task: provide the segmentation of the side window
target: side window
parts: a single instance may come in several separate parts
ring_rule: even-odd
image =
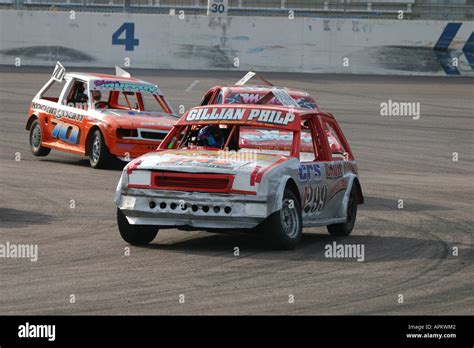
[[[86,89],[87,85],[85,81],[75,80],[72,84],[66,96],[66,105],[73,107],[82,109],[86,110],[88,105],[88,98]]]
[[[58,102],[59,98],[60,95],[64,86],[64,82],[60,82],[53,80],[40,96],[40,99],[47,100],[55,102]]]
[[[300,159],[301,162],[313,162],[318,160],[319,156],[318,149],[313,145],[317,143],[318,139],[314,139],[314,143],[310,125],[311,124],[307,121],[302,124],[301,138]]]
[[[347,154],[347,152],[339,138],[336,132],[329,122],[323,122],[325,135],[327,138],[329,146],[332,156],[333,160],[342,160],[346,158]]]
[[[204,97],[201,102],[200,105],[208,105],[212,96],[214,91],[209,91]]]

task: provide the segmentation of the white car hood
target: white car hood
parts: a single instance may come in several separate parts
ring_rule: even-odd
[[[206,173],[217,173],[234,174],[238,172],[252,172],[258,165],[262,171],[287,159],[286,157],[274,154],[266,154],[253,152],[241,153],[225,151],[187,150],[166,150],[146,154],[137,159],[142,162],[134,169],[147,170],[178,171],[181,172]]]

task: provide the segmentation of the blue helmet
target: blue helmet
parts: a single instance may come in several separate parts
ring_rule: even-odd
[[[218,126],[210,125],[204,127],[199,130],[197,137],[197,145],[202,146],[216,148],[221,148],[224,144],[224,138],[222,132]]]

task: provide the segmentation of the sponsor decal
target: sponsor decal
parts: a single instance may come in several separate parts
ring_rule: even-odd
[[[226,98],[226,104],[255,104],[263,97],[264,93],[231,93]],[[316,109],[317,107],[315,101],[310,98],[306,97],[301,97],[294,99],[298,105],[303,108],[310,109]],[[275,96],[266,104],[275,105],[283,105]]]
[[[34,102],[31,107],[34,109],[43,111],[43,112],[54,115],[57,119],[67,118],[68,119],[81,122],[83,120],[84,116],[80,114],[71,111],[58,109],[58,108],[46,105],[40,103]]]
[[[258,129],[245,129],[241,132],[240,137],[247,140],[252,141],[258,142],[263,141],[293,141],[293,132],[289,131],[274,130]],[[301,132],[301,142],[307,144],[312,144],[312,138],[310,133],[306,132]]]
[[[226,103],[229,104],[255,104],[258,100],[262,98],[263,94],[253,93],[233,93],[235,94],[231,94],[226,97]],[[267,103],[269,104],[280,105],[279,101],[274,97]]]
[[[316,109],[317,107],[316,103],[311,99],[309,98],[302,97],[298,99],[296,99],[297,104],[301,107],[307,109]]]
[[[303,206],[303,210],[305,214],[312,215],[318,215],[324,208],[327,201],[327,185],[321,185],[313,186],[309,185],[304,187]]]
[[[254,151],[248,152],[241,152],[222,150],[217,151],[211,154],[199,151],[188,150],[185,155],[181,154],[177,154],[170,152],[160,154],[159,161],[154,164],[157,166],[163,166],[167,167],[172,166],[183,166],[190,167],[194,166],[207,167],[226,169],[235,169],[243,165],[260,161],[274,163],[276,159],[274,156],[269,156],[258,154]]]
[[[342,163],[332,163],[328,164],[325,164],[326,174],[326,178],[331,179],[335,179],[339,178],[343,176],[343,168]]]
[[[194,109],[190,110],[186,118],[187,121],[206,120],[242,120],[245,113],[246,109],[241,108],[233,109],[235,108],[230,109],[224,108],[211,108],[213,109],[206,108],[201,109]]]
[[[317,180],[321,179],[321,170],[320,165],[315,163],[310,163],[312,164],[303,164],[299,165],[298,172],[299,178],[301,182],[306,182],[312,180]]]
[[[160,161],[156,163],[156,166],[186,166],[190,167],[195,166],[200,166],[218,168],[227,169],[231,168],[233,163],[226,158],[222,158],[215,156],[211,156],[201,153],[197,153],[195,152],[193,157],[192,153],[187,156],[182,156],[170,154],[165,154],[161,156]]]
[[[282,125],[287,125],[293,121],[294,121],[296,117],[293,113],[273,110],[257,109],[251,109],[249,115],[247,119],[248,122],[254,122],[275,124]]]
[[[240,137],[247,140],[252,141],[260,142],[265,141],[292,141],[293,137],[293,133],[288,131],[271,130],[255,129],[249,130],[245,129],[245,131],[241,132]]]
[[[295,115],[292,113],[283,111],[260,109],[250,109],[245,120],[244,115],[248,109],[240,108],[203,108],[201,109],[194,109],[190,110],[186,117],[186,121],[195,121],[232,120],[261,123],[283,125],[287,125],[296,119]]]
[[[94,80],[94,89],[102,89],[123,90],[137,92],[146,92],[153,93],[157,91],[158,87],[154,85],[130,82],[127,82],[115,80]]]
[[[52,137],[72,144],[77,144],[79,140],[79,135],[80,131],[78,126],[72,124],[60,123],[52,123],[56,125],[55,126],[51,134]]]
[[[240,142],[243,147],[249,146],[256,147],[260,149],[290,151],[292,150],[293,131],[279,130],[255,129],[243,128],[240,133]],[[314,153],[312,142],[312,138],[310,132],[301,132],[301,152],[307,152]]]
[[[356,163],[352,162],[344,162],[344,173],[352,173],[357,174],[358,172],[357,166]]]

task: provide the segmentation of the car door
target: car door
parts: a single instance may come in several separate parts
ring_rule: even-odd
[[[325,180],[324,153],[322,150],[322,144],[315,131],[316,124],[314,122],[314,116],[302,121],[302,126],[300,146],[300,164],[298,170],[301,191],[302,193],[302,212],[304,220],[315,220],[323,218],[326,214],[326,207],[328,192],[329,189]]]
[[[84,141],[85,136],[83,131],[85,119],[87,111],[90,107],[90,94],[87,82],[79,79],[71,79],[65,86],[60,98],[58,108],[58,112],[51,118],[51,136],[57,143],[56,145],[75,152],[83,152],[85,147]]]
[[[51,138],[52,126],[50,120],[55,117],[55,113],[58,111],[59,99],[61,93],[64,88],[64,80],[59,81],[51,78],[41,89],[34,98],[32,105],[33,113],[39,118],[43,134],[42,139],[43,145],[51,146],[55,140]]]
[[[342,203],[350,181],[354,171],[350,167],[355,166],[349,146],[334,118],[324,115],[320,115],[315,125],[315,129],[321,142],[323,155],[319,163],[321,167],[322,177],[321,179],[327,189],[324,199],[325,211],[321,218],[330,219],[340,217]]]

